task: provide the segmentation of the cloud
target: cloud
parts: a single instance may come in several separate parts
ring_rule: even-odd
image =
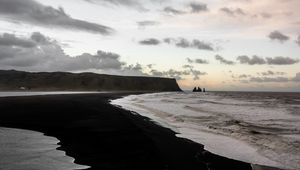
[[[24,41],[24,42],[31,41],[36,44],[30,48],[22,46],[15,46],[15,44],[7,45],[0,45],[0,67],[3,69],[16,69],[30,71],[76,71],[92,69],[107,70],[113,69],[116,70],[121,70],[125,63],[120,61],[120,56],[116,54],[102,51],[99,50],[96,54],[85,53],[81,55],[72,57],[65,54],[63,50],[57,41],[51,39],[45,36],[40,33],[33,33],[30,37],[26,38],[22,37],[17,37],[14,35],[9,35],[21,42]]]
[[[160,44],[160,40],[154,38],[150,38],[148,39],[147,39],[139,41],[140,44],[143,45],[159,45]]]
[[[187,64],[182,66],[184,68],[191,69],[195,68],[191,65]],[[187,59],[188,59],[188,58],[187,57]]]
[[[51,43],[51,42],[50,38],[45,37],[44,35],[39,32],[34,32],[33,34],[32,32],[31,38],[32,40],[39,44],[46,44]]]
[[[281,42],[282,43],[290,39],[287,35],[285,35],[278,31],[274,31],[272,32],[267,36],[272,40],[277,40]]]
[[[203,3],[199,3],[193,2],[189,4],[189,5],[191,9],[191,13],[197,13],[201,12],[208,11],[207,5]]]
[[[292,80],[292,81],[299,82],[300,82],[300,72],[298,73],[296,73],[296,75]]]
[[[205,50],[214,51],[213,46],[212,48],[212,44],[202,41],[194,39],[191,45],[193,47],[201,50]]]
[[[112,28],[102,25],[81,20],[75,19],[71,17],[61,8],[56,9],[50,6],[45,6],[40,3],[33,0],[0,0],[0,14],[4,17],[14,20],[31,24],[35,24],[40,26],[49,27],[61,28],[68,29],[73,29],[90,32],[97,33],[104,35],[108,35],[113,33],[114,31]]]
[[[242,79],[243,78],[247,78],[252,76],[250,75],[242,74],[241,76],[240,74],[238,78]]]
[[[264,83],[278,82],[276,83],[280,82],[288,82],[289,80],[288,78],[284,77],[274,77],[276,78],[270,77],[251,77],[249,80],[249,82]]]
[[[300,72],[295,74],[297,75],[296,76],[291,78],[287,77],[277,76],[278,75],[283,75],[287,74],[283,72],[279,72],[267,71],[268,72],[257,73],[263,76],[259,77],[255,77],[250,75],[246,75],[244,74],[239,76],[238,78],[241,80],[238,80],[242,83],[252,83],[250,82],[259,83],[279,83],[296,82],[300,82]],[[276,76],[278,77],[273,77]]]
[[[165,43],[170,44],[175,42],[176,40],[172,38],[164,38],[163,41]]]
[[[214,51],[213,45],[210,43],[203,41],[195,39],[194,39],[191,41],[188,40],[184,38],[180,38],[176,39],[172,38],[166,38],[165,37],[164,42],[169,44],[173,44],[177,47],[184,48],[192,48],[202,50]]]
[[[199,77],[203,75],[207,75],[207,73],[206,72],[202,72],[198,70],[191,69],[191,73],[193,76],[193,80],[198,80],[201,78]]]
[[[181,15],[186,13],[186,12],[176,9],[172,7],[168,6],[169,7],[166,7],[162,10],[166,13],[172,15]]]
[[[17,46],[27,48],[31,48],[36,46],[36,44],[33,40],[29,39],[24,39],[16,37],[14,34],[3,33],[5,34],[1,35],[0,36],[0,46]]]
[[[189,75],[193,76],[193,80],[199,80],[200,78],[200,76],[207,75],[207,73],[206,72],[202,72],[198,70],[195,70],[193,66],[189,65],[185,65],[182,67],[188,70],[186,70],[180,71],[172,69],[170,69],[167,71],[160,71],[153,69],[150,72],[152,76],[165,77],[169,77],[174,78],[178,80],[182,80],[184,76],[189,76]]]
[[[172,69],[167,70],[169,71],[159,71],[154,69],[149,72],[154,76],[163,77],[169,77],[174,78],[178,80],[182,80],[183,78],[183,76],[190,75],[190,72],[188,71],[179,71]]]
[[[299,34],[297,41],[296,39],[296,43],[300,46],[300,36]]]
[[[119,6],[124,6],[136,9],[140,11],[147,11],[149,10],[145,7],[144,6],[145,1],[146,3],[150,2],[150,3],[154,2],[152,3],[161,3],[165,1],[168,1],[166,0],[143,0],[143,2],[142,2],[139,0],[84,0],[84,1],[92,3],[98,2],[103,3],[107,3]]]
[[[189,58],[187,58],[188,63],[192,63],[201,64],[207,64],[210,63],[206,60],[198,58],[198,59],[193,60]]]
[[[149,26],[159,25],[160,23],[156,21],[144,20],[145,21],[141,21],[137,22],[137,25],[141,28],[145,28]]]
[[[13,34],[4,34],[0,35],[0,68],[5,70],[10,69],[29,71],[68,71],[77,72],[90,71],[107,74],[139,76],[150,76],[148,75],[163,77],[169,77],[178,79],[182,79],[186,76],[192,75],[195,80],[200,78],[201,75],[205,75],[207,73],[192,69],[193,67],[186,68],[186,70],[179,71],[177,70],[171,69],[161,72],[157,70],[153,69],[153,65],[142,66],[142,65],[138,63],[129,65],[126,63],[121,61],[120,55],[114,53],[98,50],[95,54],[85,53],[75,56],[70,56],[65,53],[58,42],[38,32],[33,32],[30,36],[24,37],[20,37]],[[145,68],[146,68],[151,70],[149,74],[145,72]],[[34,45],[26,45],[29,41]],[[7,42],[3,40],[8,40]]]
[[[261,65],[265,64],[272,65],[290,65],[298,63],[300,61],[297,59],[290,58],[288,57],[284,57],[280,56],[271,58],[272,57],[268,57],[266,58],[260,57],[255,55],[251,58],[245,55],[241,56],[238,56],[237,59],[240,63],[240,64],[257,65]]]
[[[258,64],[259,65],[266,64],[266,63],[265,59],[262,58],[255,55],[251,58],[245,55],[241,56],[238,56],[237,59],[241,64],[245,64],[254,65]]]
[[[268,71],[259,73],[257,74],[260,74],[264,76],[271,76],[280,75],[284,75],[287,73],[283,72],[276,72],[269,70]]]
[[[246,14],[241,8],[231,9],[233,8],[223,7],[225,8],[221,8],[220,11],[226,14],[231,17],[241,16],[245,16]]]
[[[216,55],[215,58],[216,60],[220,61],[221,64],[232,65],[236,64],[232,61],[224,59],[222,56],[218,55]]]
[[[161,43],[162,42],[167,43],[165,44],[173,45],[180,48],[191,48],[200,50],[204,50],[213,51],[215,50],[212,44],[207,42],[195,39],[191,40],[191,41],[184,38],[165,38],[161,41],[157,39],[153,38],[148,38],[150,39],[143,40],[139,42],[140,44],[145,45],[157,45]]]
[[[266,18],[272,18],[272,14],[265,12],[264,12],[260,14],[261,17]]]
[[[269,58],[271,57],[266,58],[268,64],[271,65],[290,65],[298,63],[299,61],[298,59],[294,59],[287,57],[277,56],[279,57]]]

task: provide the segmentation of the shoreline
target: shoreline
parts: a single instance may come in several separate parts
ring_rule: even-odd
[[[0,169],[36,169],[49,170],[58,169],[62,170],[79,169],[85,169],[89,168],[88,166],[80,165],[74,163],[75,159],[66,155],[64,151],[56,149],[61,145],[57,145],[60,141],[55,137],[47,136],[40,132],[21,129],[9,128],[0,127]]]
[[[252,169],[250,164],[233,160],[212,154],[204,150],[202,145],[183,138],[177,138],[175,132],[151,122],[148,118],[138,115],[133,114],[129,111],[114,106],[109,103],[110,100],[137,93],[103,93],[101,94],[84,94],[37,96],[11,97],[6,97],[0,98],[0,107],[4,112],[0,116],[0,126],[30,130],[42,132],[48,136],[53,136],[59,139],[61,145],[58,149],[66,152],[66,155],[73,157],[76,164],[91,166],[91,169],[198,169]]]

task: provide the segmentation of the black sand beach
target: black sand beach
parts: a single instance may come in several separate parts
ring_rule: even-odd
[[[158,170],[162,169],[177,170],[209,169],[214,170],[236,169],[243,170],[251,169],[250,164],[232,160],[212,154],[204,150],[202,145],[193,142],[188,140],[176,137],[174,132],[168,129],[159,126],[151,122],[145,117],[134,115],[127,111],[109,104],[109,100],[128,95],[128,93],[105,93],[101,94],[80,94],[39,96],[23,97],[6,97],[0,98],[0,126],[5,127],[27,129],[42,132],[49,136],[53,136],[59,139],[62,146],[58,149],[66,151],[67,155],[76,158],[75,162],[79,164],[91,166],[91,169],[106,169],[131,170],[135,169],[144,170]]]

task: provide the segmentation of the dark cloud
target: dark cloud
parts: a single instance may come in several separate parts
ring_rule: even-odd
[[[197,13],[205,11],[208,11],[207,5],[202,3],[199,3],[193,2],[189,4],[189,5],[191,9],[192,14],[193,13]]]
[[[292,58],[279,56],[277,57],[269,57],[265,58],[261,57],[255,55],[251,58],[245,55],[237,57],[237,59],[240,63],[240,64],[257,65],[267,64],[270,65],[290,65],[298,63],[299,61],[298,59],[294,59]]]
[[[235,62],[228,60],[224,59],[222,56],[218,55],[216,55],[215,58],[216,60],[220,61],[221,64],[232,65],[236,64],[235,63]]]
[[[145,73],[144,70],[143,66],[141,64],[137,63],[135,65],[133,64],[126,66],[125,66],[118,72],[122,72],[121,73],[121,75],[132,76],[149,76],[149,74]],[[120,74],[120,73],[117,72],[116,74]]]
[[[285,77],[281,76],[287,74],[283,72],[278,72],[270,71],[270,70],[266,72],[259,73],[257,74],[261,75],[260,77],[256,77],[249,75],[244,74],[237,77],[232,77],[234,78],[238,78],[241,83],[277,83],[297,82],[300,82],[300,73],[296,73],[296,76],[291,78],[287,77]]]
[[[287,57],[277,56],[279,57],[269,58],[271,57],[266,58],[267,63],[270,65],[290,65],[298,63],[300,61],[297,59],[295,59]]]
[[[251,75],[241,74],[243,75],[240,75],[237,77],[241,79],[251,77]]]
[[[200,64],[208,64],[209,62],[207,60],[201,59],[195,59],[195,63]]]
[[[163,42],[170,45],[175,45],[176,47],[183,48],[192,48],[200,50],[204,50],[213,51],[215,50],[212,44],[207,42],[195,39],[194,39],[191,41],[184,38],[164,38],[162,41]],[[141,41],[140,40],[140,44],[145,45],[156,45],[160,44],[161,41],[160,40],[152,38],[148,39],[145,40]]]
[[[192,45],[187,39],[181,38],[174,44],[178,47],[185,48],[192,47]]]
[[[144,0],[143,2],[139,0],[84,0],[84,1],[92,3],[98,3],[96,2],[103,3],[107,3],[119,6],[124,6],[136,9],[140,11],[148,11],[148,10],[144,5],[143,3],[145,2],[156,3],[161,3],[165,1],[168,1],[166,0]]]
[[[5,34],[1,35],[0,36],[0,46],[17,46],[27,48],[31,48],[36,46],[36,44],[33,40],[29,39],[24,39],[16,37],[14,34],[3,33]]]
[[[149,64],[146,66],[150,69],[152,69],[154,65],[155,64]]]
[[[300,36],[299,34],[297,41],[296,39],[296,43],[300,46]]]
[[[141,21],[137,22],[137,25],[141,28],[145,28],[149,26],[159,25],[160,23],[156,21],[144,20],[146,21]]]
[[[21,22],[24,22],[41,26],[50,27],[56,27],[68,29],[74,29],[78,30],[85,31],[107,35],[111,34],[114,30],[112,28],[102,25],[81,20],[75,19],[66,14],[63,8],[56,9],[50,6],[45,6],[40,3],[33,0],[0,0],[0,14],[4,17]]]
[[[85,53],[81,55],[72,57],[65,54],[63,50],[57,41],[51,39],[45,36],[40,33],[34,33],[28,38],[24,38],[13,36],[20,40],[27,41],[31,40],[35,42],[36,46],[30,48],[21,46],[9,45],[0,45],[0,67],[3,69],[15,69],[31,71],[76,71],[92,69],[104,70],[108,70],[112,69],[117,70],[121,70],[126,63],[120,62],[120,56],[116,54],[102,51],[99,51],[95,54]],[[5,52],[1,51],[5,49]]]
[[[198,80],[201,78],[199,77],[203,75],[207,75],[207,73],[206,72],[202,72],[198,70],[191,69],[191,73],[193,76],[193,80]]]
[[[237,60],[242,64],[257,65],[255,64],[259,65],[266,64],[266,63],[265,59],[257,56],[256,55],[252,56],[252,58],[249,57],[245,55],[241,56],[239,56],[238,55]]]
[[[282,77],[251,77],[248,81],[247,79],[248,83],[250,82],[263,83],[270,83],[275,82],[273,83],[278,83],[282,82],[280,83],[293,82],[300,82],[300,72],[295,74],[297,75],[296,76],[292,78]]]
[[[198,58],[198,59],[193,60],[189,58],[187,58],[188,63],[192,63],[201,64],[207,64],[210,63],[206,60]]]
[[[197,49],[202,50],[214,51],[213,45],[211,44],[210,43],[195,39],[191,41],[188,40],[184,38],[180,38],[176,39],[172,38],[168,38],[164,39],[164,43],[165,42],[169,44],[175,44],[175,46],[182,48],[193,48]]]
[[[186,70],[180,71],[172,69],[171,69],[167,71],[161,71],[163,72],[153,69],[152,68],[151,72],[150,72],[152,76],[164,77],[168,77],[175,78],[178,80],[182,80],[184,76],[189,76],[189,75],[193,76],[193,80],[199,80],[200,78],[200,76],[207,75],[207,73],[206,72],[202,72],[198,70],[195,70],[193,66],[189,65],[185,65],[182,67],[188,70]]]
[[[300,72],[298,73],[296,73],[296,75],[292,80],[292,81],[299,82],[300,82]]]
[[[188,64],[181,66],[186,69],[191,69],[195,68],[191,65]],[[188,59],[188,58],[187,57],[187,59]]]
[[[187,57],[187,62],[190,63],[194,63],[194,61],[192,59],[188,58]]]
[[[244,16],[247,14],[240,8],[238,8],[234,9],[225,7],[223,8],[222,8],[219,10],[229,16],[233,17],[240,16]]]
[[[277,40],[281,42],[282,43],[290,39],[287,35],[285,35],[282,33],[278,31],[274,31],[272,32],[267,36],[272,40]]]
[[[261,17],[266,18],[272,18],[272,14],[265,12],[264,12],[260,14]]]
[[[259,75],[268,76],[282,75],[283,75],[287,74],[284,72],[277,72],[269,70],[265,72],[258,73]]]
[[[153,75],[151,76],[162,77],[164,76],[164,73],[160,71],[153,69],[149,72]]]
[[[149,74],[145,73],[142,65],[138,63],[129,65],[121,61],[121,57],[117,54],[109,52],[105,52],[100,50],[95,54],[86,53],[76,56],[70,56],[65,53],[58,42],[37,32],[26,38],[24,37],[19,37],[13,34],[8,35],[14,38],[7,38],[10,40],[14,40],[13,43],[0,43],[0,69],[12,69],[30,71],[74,71],[78,72],[87,71],[93,71],[101,73],[120,75],[143,76],[149,76]],[[147,65],[145,68],[151,69],[150,75],[164,77],[170,77],[178,79],[181,79],[185,76],[191,75],[195,77],[196,80],[201,75],[205,75],[205,73],[195,70],[191,67],[183,71],[179,71],[172,69],[162,72],[153,69],[153,65]],[[23,45],[23,42],[28,42],[33,42],[35,45],[31,47],[27,47],[27,45]],[[5,37],[3,33],[0,37]]]
[[[192,47],[202,50],[205,50],[214,51],[213,46],[212,48],[212,44],[202,41],[194,39],[191,45],[192,45]]]
[[[150,38],[148,39],[147,39],[139,41],[140,44],[143,45],[159,45],[160,44],[160,40],[154,38]]]
[[[168,44],[170,44],[176,41],[175,39],[171,38],[164,38],[163,41],[164,42]]]
[[[49,38],[45,37],[44,35],[39,32],[34,32],[33,34],[32,32],[31,39],[40,44],[45,44],[49,42]]]
[[[169,77],[174,78],[178,80],[182,80],[184,75],[189,75],[190,73],[186,71],[179,71],[172,69],[171,69],[167,71],[159,71],[154,69],[149,72],[153,75],[151,76],[164,77]]]
[[[187,13],[181,10],[176,9],[172,7],[168,6],[169,7],[166,7],[162,10],[166,13],[172,15],[181,15]]]
[[[289,80],[288,78],[284,77],[251,77],[249,80],[249,82],[264,83],[279,82],[288,82]]]

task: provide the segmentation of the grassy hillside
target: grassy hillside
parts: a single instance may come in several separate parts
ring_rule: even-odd
[[[44,91],[106,91],[172,91],[181,91],[175,79],[164,78],[148,77],[140,77],[122,76],[106,75],[91,73],[78,73],[78,74],[62,72],[46,72],[32,73],[20,71],[10,70],[0,70],[0,91],[15,90],[21,90]]]

